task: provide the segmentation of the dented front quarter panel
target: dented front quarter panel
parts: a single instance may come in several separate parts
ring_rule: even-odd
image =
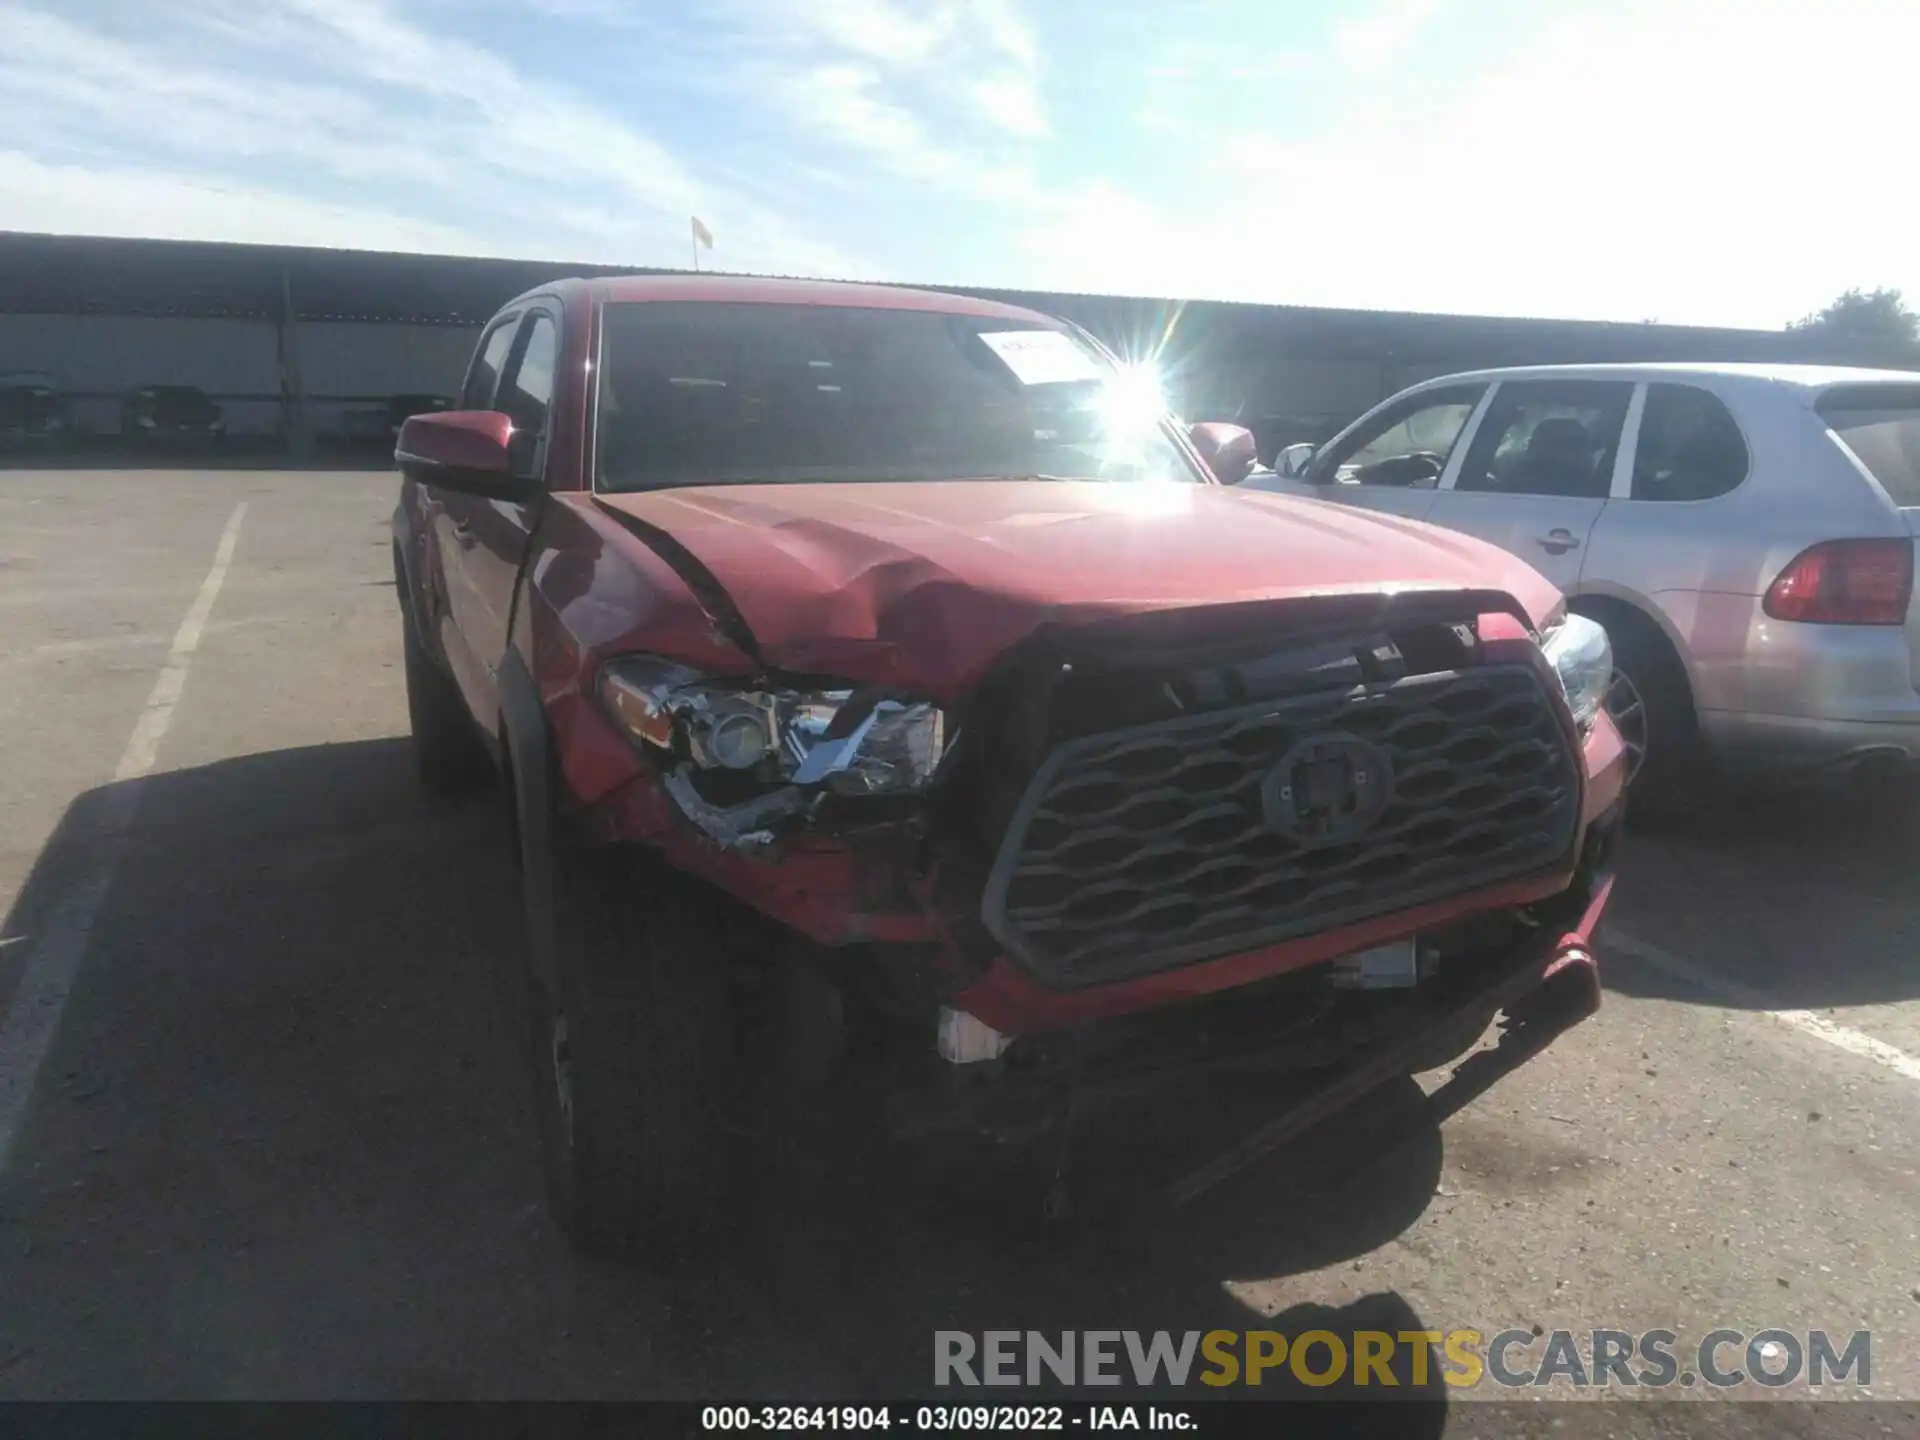
[[[597,804],[647,771],[630,743],[608,720],[591,694],[600,666],[613,656],[636,653],[671,656],[714,676],[751,676],[755,662],[720,632],[677,572],[599,512],[584,492],[553,496],[531,560],[523,602],[532,669],[546,712],[567,794],[581,806]],[[647,831],[634,838],[655,838]]]
[[[824,945],[928,940],[936,931],[905,889],[896,846],[856,845],[831,836],[793,834],[767,853],[732,852],[709,840],[681,815],[661,784],[661,774],[610,721],[592,693],[599,667],[614,656],[638,653],[672,657],[713,677],[751,678],[758,668],[752,658],[731,641],[674,570],[593,506],[584,494],[555,496],[528,574],[520,642],[530,653],[567,801],[600,840],[656,846],[672,864],[719,887]]]

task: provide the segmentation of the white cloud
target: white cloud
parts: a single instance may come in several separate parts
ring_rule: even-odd
[[[281,210],[334,236],[343,228],[322,215],[369,217],[363,238],[321,242],[379,247],[381,236],[432,237],[433,248],[643,264],[680,263],[688,215],[696,212],[726,240],[729,265],[794,273],[859,274],[865,266],[707,170],[697,172],[657,139],[599,104],[524,76],[509,60],[476,44],[428,30],[377,0],[217,0],[184,26],[83,26],[39,9],[0,5],[0,131],[43,157],[57,156],[58,193],[77,198],[86,171],[155,173],[168,183],[141,191],[154,207],[152,232],[174,234],[225,216],[205,238],[242,238],[242,232],[288,227],[205,196],[250,194],[263,206],[296,189],[302,201]],[[16,194],[5,197],[21,228],[51,228]]]
[[[1420,32],[1438,9],[1440,0],[1387,0],[1378,10],[1342,21],[1334,30],[1332,45],[1335,56],[1350,69],[1362,73],[1370,73],[1383,69],[1397,59],[1418,37]]]
[[[13,151],[0,151],[0,230],[194,240],[216,237],[237,242],[428,253],[493,253],[485,243],[468,232],[374,209],[321,203],[279,189],[209,183],[204,177],[139,167],[52,165]]]
[[[928,61],[954,29],[957,18],[951,8],[916,9],[895,5],[886,0],[842,0],[834,5],[804,6],[787,14],[802,27],[811,27],[820,37],[851,54],[894,64],[919,64]]]
[[[1551,14],[1488,0],[1374,0],[1305,52],[1296,26],[1259,23],[1253,0],[1207,8],[1093,37],[1077,11],[1004,0],[705,0],[695,15],[619,0],[209,0],[156,26],[139,0],[0,0],[0,225],[526,255],[633,264],[683,263],[690,212],[713,227],[728,268],[873,277],[877,252],[900,279],[1360,306],[1771,325],[1817,308],[1848,285],[1920,288],[1905,109],[1920,12],[1909,0],[1827,0],[1818,15],[1726,0],[1566,0]],[[563,23],[565,43],[535,56],[482,44],[473,7],[534,34],[527,6]]]
[[[1920,266],[1910,245],[1920,212],[1908,179],[1910,59],[1920,45],[1920,12],[1904,0],[1831,0],[1814,26],[1804,12],[1709,0],[1670,0],[1595,10],[1553,23],[1489,68],[1441,90],[1416,71],[1389,70],[1383,90],[1359,90],[1347,113],[1304,139],[1252,133],[1218,146],[1222,202],[1198,213],[1176,212],[1111,184],[1086,188],[1068,207],[1029,226],[1022,241],[1036,285],[1378,308],[1553,315],[1768,327],[1816,308],[1848,285],[1894,284],[1920,293]]]
[[[1009,168],[1018,168],[1022,148],[1050,135],[1042,84],[1042,55],[1035,32],[1015,0],[937,0],[908,7],[893,0],[842,0],[828,5],[806,0],[732,0],[732,14],[754,59],[737,76],[736,93],[772,93],[785,98],[795,119],[879,160],[896,174],[943,183],[973,195],[1006,193]]]
[[[913,111],[881,98],[879,74],[870,66],[844,63],[818,66],[790,81],[787,90],[795,105],[815,121],[828,135],[880,157],[891,165],[911,172],[938,167],[934,143]]]
[[[969,87],[969,93],[980,115],[997,128],[1013,135],[1030,139],[1045,138],[1050,130],[1036,85],[1029,77],[1012,71],[974,81]]]

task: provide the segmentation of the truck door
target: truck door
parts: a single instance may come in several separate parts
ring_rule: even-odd
[[[520,567],[529,543],[538,503],[495,500],[443,492],[437,498],[451,622],[465,658],[454,665],[474,713],[484,721],[499,714],[498,669],[507,649],[513,601]],[[502,331],[511,337],[489,404],[472,406],[502,411],[513,420],[512,458],[516,474],[544,481],[550,409],[559,350],[559,311],[537,303]],[[491,337],[481,365],[493,348]]]

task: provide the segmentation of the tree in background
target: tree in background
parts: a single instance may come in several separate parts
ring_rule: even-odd
[[[1843,359],[1909,366],[1920,365],[1920,315],[1907,308],[1899,290],[1882,289],[1866,292],[1852,288],[1821,310],[1787,326],[1788,331],[1808,341],[1815,358]]]

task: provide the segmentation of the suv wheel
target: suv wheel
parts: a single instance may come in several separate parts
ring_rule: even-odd
[[[1646,703],[1631,674],[1615,666],[1604,700],[1605,707],[1620,735],[1627,757],[1629,785],[1636,778],[1646,758],[1649,728]]]
[[[530,968],[528,985],[529,1049],[549,1202],[558,1224],[578,1250],[663,1263],[701,1236],[723,1191],[730,1149],[720,1109],[732,1071],[733,1027],[723,954],[712,929],[682,898],[691,884],[622,849],[571,838],[556,844],[551,866],[528,866],[529,875],[550,875],[551,905],[529,904],[530,924],[548,924],[555,981],[549,986]]]
[[[471,721],[465,701],[451,677],[433,661],[419,635],[412,608],[403,601],[403,661],[410,723],[417,773],[424,790],[439,799],[456,799],[479,789],[491,775],[491,760]]]
[[[1703,792],[1705,760],[1689,686],[1679,662],[1662,637],[1638,620],[1609,625],[1615,665],[1604,703],[1627,752],[1630,811],[1642,817],[1663,818],[1690,809]]]

